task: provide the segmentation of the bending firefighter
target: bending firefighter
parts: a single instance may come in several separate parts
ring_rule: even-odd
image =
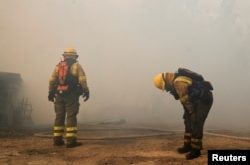
[[[187,153],[186,159],[193,159],[199,157],[201,154],[202,145],[203,131],[204,124],[208,114],[213,102],[213,97],[212,93],[213,87],[209,82],[204,80],[202,76],[196,73],[184,68],[179,68],[176,73],[160,73],[154,77],[154,85],[158,88],[166,91],[173,95],[176,100],[180,100],[181,104],[182,104],[184,109],[184,113],[183,117],[185,126],[184,145],[176,150],[180,153]]]
[[[55,146],[60,146],[64,144],[63,136],[65,131],[65,135],[67,142],[66,147],[68,148],[75,147],[81,145],[81,143],[77,141],[77,116],[79,109],[79,96],[83,95],[84,101],[87,101],[89,97],[89,90],[87,84],[85,73],[81,66],[77,61],[78,56],[76,51],[72,48],[69,48],[64,51],[63,55],[64,59],[57,64],[50,78],[49,83],[49,90],[48,101],[54,102],[54,106],[56,115],[53,132],[53,138]],[[66,119],[66,129],[65,126],[65,117]]]

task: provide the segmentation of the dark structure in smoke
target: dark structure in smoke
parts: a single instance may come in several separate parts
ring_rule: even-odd
[[[14,73],[12,73],[0,72],[0,127],[3,128],[10,128],[23,127],[27,126],[30,127],[34,124],[33,123],[31,118],[32,106],[28,104],[28,100],[21,97],[22,80],[20,74]]]

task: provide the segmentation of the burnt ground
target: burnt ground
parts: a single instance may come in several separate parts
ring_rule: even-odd
[[[179,164],[192,165],[207,164],[207,149],[250,149],[250,141],[207,135],[204,136],[204,150],[202,150],[202,156],[197,159],[189,161],[185,160],[185,155],[177,154],[176,148],[182,145],[182,133],[174,133],[163,135],[154,135],[146,137],[120,138],[105,138],[113,132],[109,130],[105,136],[104,130],[101,130],[103,138],[102,140],[94,139],[96,140],[80,140],[83,144],[82,146],[74,148],[68,149],[63,146],[61,147],[53,147],[51,138],[43,138],[34,136],[33,132],[27,132],[23,134],[3,136],[0,139],[0,164],[17,165],[27,164],[28,165],[47,165],[45,164],[54,165],[94,165],[166,165],[170,164],[172,165]],[[126,133],[132,134],[133,130],[129,132],[119,130],[118,134],[124,134],[121,136],[126,136]],[[92,136],[102,136],[97,134],[98,130],[97,128]],[[84,133],[91,135],[91,129]],[[118,136],[114,132],[111,136]],[[231,131],[229,135],[233,134]],[[247,137],[249,134],[245,133]]]

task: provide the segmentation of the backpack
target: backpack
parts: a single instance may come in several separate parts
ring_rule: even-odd
[[[183,68],[179,68],[177,72],[175,74],[175,78],[177,78],[179,76],[184,76],[188,77],[192,79],[192,84],[188,89],[188,95],[191,102],[195,102],[196,100],[200,100],[200,99],[204,101],[205,102],[207,102],[207,96],[208,92],[212,91],[213,89],[213,87],[209,81],[205,81],[202,75],[199,74],[190,70]],[[175,96],[176,91],[174,89],[171,94],[176,98],[174,99],[179,99],[179,96],[177,95],[178,97]]]
[[[176,74],[178,76],[185,76],[191,78],[193,82],[192,85],[195,89],[195,87],[198,88],[204,88],[211,91],[213,90],[213,86],[212,85],[209,81],[205,81],[202,75],[197,73],[185,68],[178,68],[178,70]]]
[[[192,80],[203,81],[204,81],[204,80],[203,76],[197,73],[192,71],[185,68],[178,68],[177,74],[179,75],[188,77],[192,79]]]
[[[57,90],[59,93],[60,94],[66,93],[73,89],[76,85],[77,87],[77,78],[70,73],[70,69],[73,63],[74,63],[73,61],[69,61],[63,60],[62,62],[61,60],[57,66],[58,68],[58,83]]]

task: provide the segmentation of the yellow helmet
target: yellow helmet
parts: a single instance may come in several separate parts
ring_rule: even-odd
[[[159,73],[161,74],[157,74],[154,78],[153,80],[155,87],[157,87],[159,89],[164,90],[165,88],[164,73]]]
[[[163,73],[157,74],[154,78],[154,84],[157,88],[162,90],[166,90],[168,91],[172,84],[175,76],[175,74],[173,73],[165,72],[167,73]]]
[[[67,47],[64,51],[63,56],[66,57],[64,56],[69,57],[78,57],[78,55],[75,49],[70,47],[68,49]]]

